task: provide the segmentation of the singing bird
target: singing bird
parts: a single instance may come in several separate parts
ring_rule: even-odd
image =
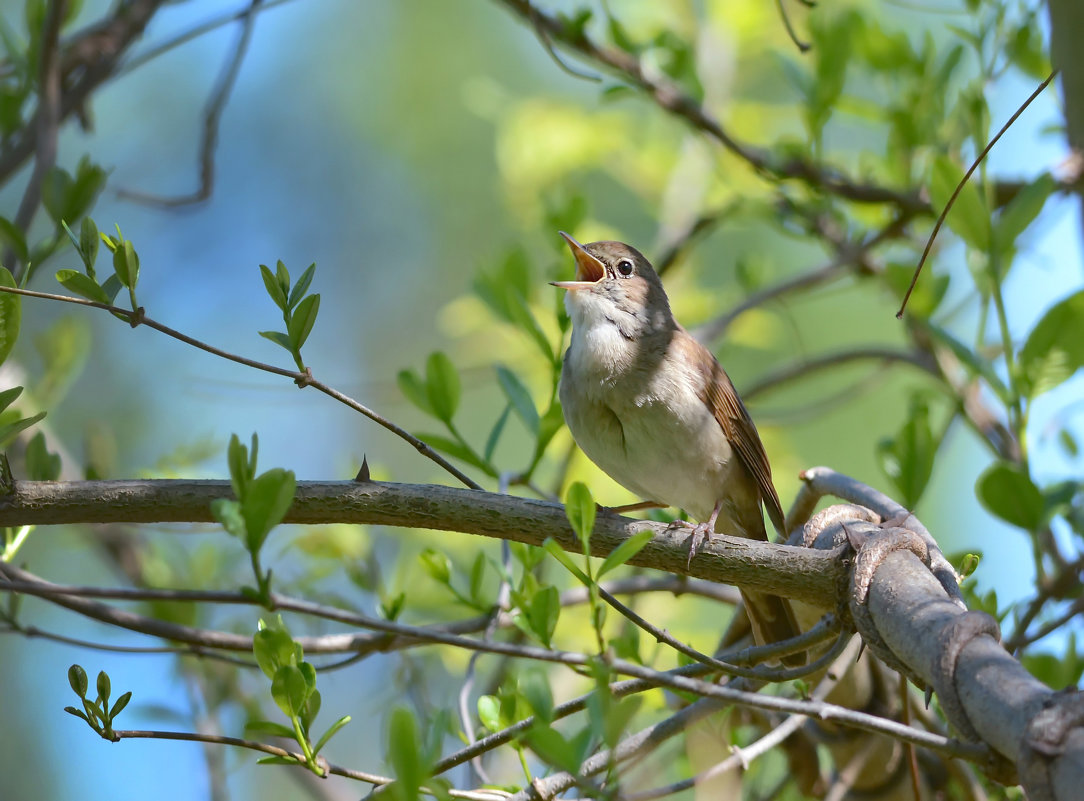
[[[582,451],[609,476],[640,497],[683,509],[700,522],[692,527],[689,562],[713,531],[766,541],[762,501],[775,528],[783,534],[784,516],[764,448],[754,424],[728,376],[712,353],[675,321],[660,278],[648,260],[634,248],[621,242],[603,241],[583,245],[561,231],[575,258],[577,280],[552,282],[566,291],[565,304],[572,322],[571,343],[564,357],[559,393],[566,423]],[[799,631],[789,603],[780,597],[742,589],[755,639],[762,644],[793,637]],[[784,660],[801,664],[803,655]]]

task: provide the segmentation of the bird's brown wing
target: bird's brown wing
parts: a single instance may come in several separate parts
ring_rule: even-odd
[[[712,353],[700,343],[692,340],[696,345],[695,354],[691,354],[699,364],[701,375],[708,377],[700,394],[705,403],[709,406],[742,462],[754,478],[772,523],[781,536],[786,536],[784,529],[784,517],[779,497],[773,484],[770,465],[756,427],[727,374]]]

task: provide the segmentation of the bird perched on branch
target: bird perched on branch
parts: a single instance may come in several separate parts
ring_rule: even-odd
[[[775,528],[782,534],[784,525],[780,501],[772,482],[770,466],[756,428],[728,376],[715,357],[674,319],[661,280],[647,259],[632,246],[605,240],[583,245],[561,231],[575,258],[576,280],[553,283],[568,292],[564,301],[572,322],[571,343],[565,355],[560,385],[560,398],[566,423],[582,451],[611,478],[639,496],[685,510],[700,523],[677,522],[691,528],[689,562],[714,532],[767,540],[761,507],[762,501]],[[779,596],[742,589],[755,638],[759,643],[776,642],[799,633],[790,604]],[[785,661],[800,664],[800,654]]]

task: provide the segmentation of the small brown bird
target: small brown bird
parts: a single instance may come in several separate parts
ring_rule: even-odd
[[[559,392],[566,424],[583,452],[614,480],[641,497],[681,508],[697,519],[690,542],[690,563],[702,543],[715,531],[759,540],[767,540],[761,507],[762,501],[775,528],[783,534],[784,518],[765,452],[756,428],[728,376],[715,357],[674,319],[660,278],[646,258],[631,246],[609,240],[582,245],[562,231],[576,259],[576,281],[553,282],[567,291],[565,304],[572,321],[571,341],[564,360]],[[757,642],[776,642],[799,633],[789,603],[778,596],[742,590]],[[785,661],[800,664],[802,656]]]

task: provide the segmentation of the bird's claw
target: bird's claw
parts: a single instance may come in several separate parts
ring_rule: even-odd
[[[669,528],[673,529],[680,528],[685,528],[690,530],[687,564],[687,571],[691,566],[691,561],[701,549],[704,544],[710,542],[713,532],[713,526],[705,522],[695,524],[688,521],[678,519],[671,522]]]

